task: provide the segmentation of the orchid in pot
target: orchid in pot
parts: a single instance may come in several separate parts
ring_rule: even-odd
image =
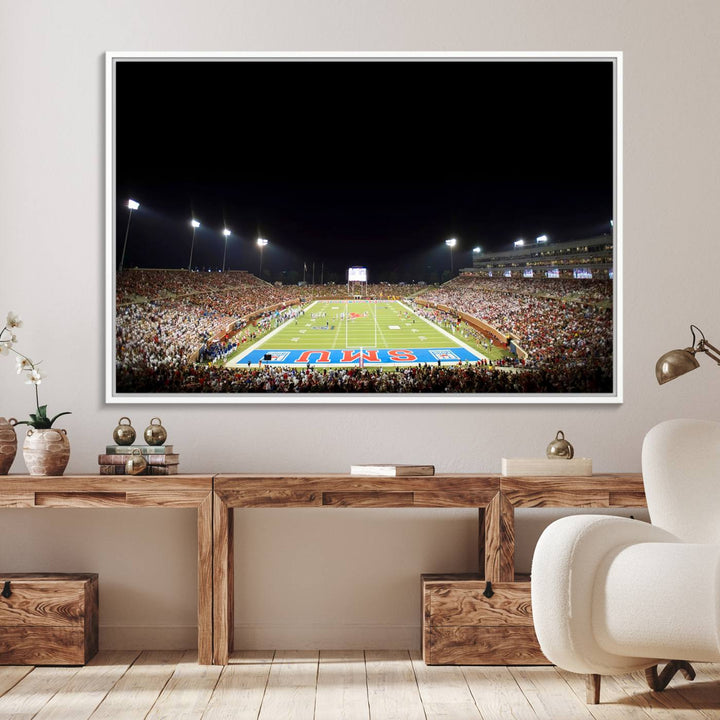
[[[23,375],[26,383],[34,386],[36,406],[36,412],[29,415],[30,419],[18,422],[10,419],[16,425],[29,425],[23,448],[23,455],[31,475],[62,475],[69,459],[70,449],[66,431],[62,429],[54,429],[53,424],[61,416],[71,414],[68,410],[51,417],[47,417],[47,405],[40,405],[38,386],[46,376],[38,367],[41,362],[35,362],[15,348],[17,341],[15,331],[24,325],[16,313],[8,312],[5,325],[0,333],[0,356],[15,353],[17,374]]]

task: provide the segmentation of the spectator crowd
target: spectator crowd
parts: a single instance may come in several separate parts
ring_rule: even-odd
[[[412,393],[460,392],[483,393],[611,392],[612,388],[613,350],[612,283],[603,281],[460,277],[439,287],[381,284],[367,286],[368,297],[407,298],[420,294],[422,299],[481,319],[505,335],[512,335],[529,356],[525,362],[513,357],[493,363],[410,366],[389,372],[371,368],[266,367],[230,369],[213,365],[298,313],[303,303],[322,298],[347,297],[346,285],[273,286],[246,272],[206,273],[184,271],[133,269],[118,274],[116,281],[116,384],[118,392],[217,393],[311,392]],[[497,340],[464,323],[460,325],[453,312],[414,305],[417,313],[487,348]]]
[[[466,313],[489,324],[506,336],[514,336],[518,345],[529,353],[524,367],[566,370],[574,367],[585,368],[596,365],[605,369],[607,383],[612,387],[613,343],[613,312],[609,305],[612,295],[609,283],[581,280],[515,280],[502,278],[494,279],[461,277],[422,295],[424,300]]]
[[[270,285],[247,273],[242,272],[216,273],[200,273],[184,271],[130,270],[119,274],[117,285],[116,324],[116,368],[118,373],[131,373],[140,368],[155,372],[162,367],[188,363],[198,354],[205,360],[218,360],[230,354],[239,342],[232,339],[233,334],[247,325],[248,316],[259,313],[262,309],[297,301],[297,288],[293,292]],[[120,302],[120,298],[135,298],[135,302]]]
[[[483,393],[503,394],[564,392],[583,393],[607,392],[602,370],[595,363],[582,368],[558,369],[548,368],[526,371],[498,369],[482,363],[450,365],[423,365],[399,367],[394,371],[385,371],[375,368],[337,368],[265,366],[239,369],[197,364],[189,367],[165,366],[153,373],[140,368],[130,375],[121,374],[118,379],[118,389],[122,392],[201,393]]]

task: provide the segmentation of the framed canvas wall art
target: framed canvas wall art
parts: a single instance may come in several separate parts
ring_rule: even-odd
[[[107,53],[107,99],[107,402],[227,402],[615,403],[622,402],[622,53]]]

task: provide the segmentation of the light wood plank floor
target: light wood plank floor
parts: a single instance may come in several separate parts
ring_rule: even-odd
[[[0,720],[87,720],[138,720],[142,719],[195,720],[525,720],[649,720],[720,720],[720,664],[696,664],[697,679],[689,683],[679,676],[664,693],[650,693],[641,674],[604,678],[600,706],[585,705],[585,678],[550,667],[426,667],[417,651],[367,651],[318,651],[235,652],[228,667],[197,666],[195,651],[102,652],[86,667],[0,667]]]

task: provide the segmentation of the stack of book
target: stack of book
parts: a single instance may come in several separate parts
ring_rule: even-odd
[[[142,474],[149,475],[170,475],[178,473],[179,461],[179,454],[173,452],[173,445],[152,446],[148,445],[107,445],[105,454],[99,454],[99,466],[101,475],[126,474],[125,465],[135,450],[139,449],[148,466]]]

